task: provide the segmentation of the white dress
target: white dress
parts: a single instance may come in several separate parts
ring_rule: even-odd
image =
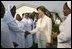
[[[11,13],[11,9],[16,5],[9,4],[11,5],[7,5],[9,6],[5,8],[7,8],[4,16],[3,20],[8,26],[11,33],[12,38],[11,38],[13,42],[14,42],[18,43],[18,47],[21,48],[25,48],[24,42],[25,44],[24,37],[21,37],[25,35],[24,34],[25,31],[20,29],[18,26]],[[22,33],[22,34],[21,35],[21,33]]]
[[[22,22],[21,21],[17,21],[16,19],[16,22],[19,28],[20,29],[26,31],[22,28],[24,28],[24,26]],[[19,37],[20,35],[23,39],[24,43],[23,42],[24,46],[23,48],[25,48],[25,38],[24,33],[18,33],[20,34]]]
[[[57,44],[57,48],[71,48],[71,14],[69,14],[65,20],[66,21],[62,22],[59,28],[60,29],[60,33],[57,38],[58,42]],[[62,44],[62,42],[63,42],[63,43]]]
[[[12,16],[10,12],[7,12],[5,15],[3,21],[4,19],[4,23],[5,21],[8,26],[11,33],[12,38],[10,39],[14,40],[12,41],[18,43],[18,47],[21,48],[25,48],[25,43],[24,39],[25,41],[24,37],[21,37],[25,35],[24,34],[25,30],[21,30],[18,26],[16,22]]]
[[[12,42],[11,38],[11,34],[7,25],[2,19],[1,21],[1,46],[4,48],[14,48],[13,42]]]
[[[24,18],[23,19],[21,22],[24,24],[24,30],[27,31],[31,31],[32,20]],[[32,46],[33,42],[32,35],[30,33],[25,40],[25,48],[28,48]]]

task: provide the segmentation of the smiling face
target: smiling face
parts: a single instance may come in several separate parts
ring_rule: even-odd
[[[38,10],[39,17],[43,17],[41,16],[46,15],[46,8],[44,6],[41,6],[37,7],[37,12]]]
[[[16,20],[21,21],[22,19],[20,15],[18,13],[16,16]]]
[[[38,10],[39,17],[43,17],[41,16],[45,13],[39,9]]]

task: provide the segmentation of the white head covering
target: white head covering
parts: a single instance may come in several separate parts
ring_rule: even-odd
[[[4,20],[7,24],[8,23],[14,20],[13,16],[12,15],[10,10],[12,9],[14,5],[8,5],[8,8],[7,6],[6,11],[4,16]]]
[[[67,4],[70,9],[71,9],[71,1],[67,1]]]
[[[6,10],[9,11],[13,8],[14,5],[10,4],[9,4]]]

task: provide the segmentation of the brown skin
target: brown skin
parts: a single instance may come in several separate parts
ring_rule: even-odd
[[[21,21],[22,19],[20,15],[18,13],[16,16],[16,20]]]
[[[51,43],[47,43],[46,46],[46,48],[51,48]]]
[[[11,13],[14,18],[16,11],[16,7],[15,6],[11,9]],[[27,35],[31,34],[27,31],[25,33],[25,37],[26,39]]]
[[[71,10],[67,5],[67,3],[65,3],[63,7],[63,10],[64,16],[68,16],[71,12]]]
[[[22,15],[22,20],[25,14],[24,12]]]
[[[31,33],[27,31],[26,31],[25,32],[25,38]]]

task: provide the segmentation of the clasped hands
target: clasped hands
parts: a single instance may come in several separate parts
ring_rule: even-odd
[[[30,34],[32,34],[30,32],[26,31],[25,32],[25,38]]]

